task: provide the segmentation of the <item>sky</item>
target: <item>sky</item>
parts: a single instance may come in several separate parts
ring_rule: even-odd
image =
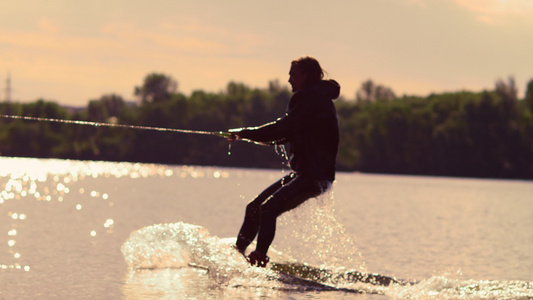
[[[72,106],[86,106],[89,101],[114,92],[127,100],[134,100],[134,87],[141,86],[146,75],[154,72],[169,75],[178,82],[178,91],[188,95],[195,90],[223,92],[230,81],[241,82],[253,88],[266,88],[269,81],[277,80],[286,86],[291,60],[307,55],[316,57],[330,78],[337,80],[342,85],[341,94],[346,99],[353,99],[362,82],[368,79],[391,88],[398,95],[420,95],[464,90],[477,91],[494,88],[496,80],[514,77],[521,98],[524,94],[527,82],[533,78],[533,0],[275,0],[261,1],[239,0],[216,1],[198,0],[90,0],[26,0],[14,1],[0,0],[0,100],[6,99],[6,78],[11,80],[11,101],[32,102],[40,98]]]

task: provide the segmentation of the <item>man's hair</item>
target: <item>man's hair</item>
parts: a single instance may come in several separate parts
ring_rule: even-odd
[[[312,85],[317,83],[321,81],[324,77],[324,72],[319,63],[314,57],[305,56],[292,61],[291,64],[292,67],[296,67],[305,74],[307,75],[307,80],[306,85]]]

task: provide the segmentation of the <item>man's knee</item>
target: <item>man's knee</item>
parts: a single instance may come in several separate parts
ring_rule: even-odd
[[[280,213],[278,208],[273,205],[269,204],[271,203],[268,203],[261,205],[260,210],[261,219],[264,220],[274,219],[278,217]]]
[[[253,216],[251,215],[256,215],[259,213],[261,206],[261,204],[253,203],[255,202],[251,202],[247,204],[246,209],[246,215]]]

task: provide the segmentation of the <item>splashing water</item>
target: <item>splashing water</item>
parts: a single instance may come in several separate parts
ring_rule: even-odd
[[[125,259],[129,266],[136,269],[178,268],[187,266],[191,264],[199,265],[208,268],[226,268],[241,269],[248,266],[239,253],[230,248],[228,244],[223,243],[219,238],[211,236],[207,230],[200,226],[184,223],[175,223],[173,224],[160,224],[146,227],[131,234],[130,238],[124,243],[121,249]]]
[[[173,224],[161,224],[149,226],[133,232],[121,248],[124,257],[130,268],[127,278],[128,283],[153,281],[156,286],[163,282],[161,289],[167,291],[176,289],[180,294],[184,292],[199,295],[197,289],[202,286],[207,289],[228,288],[224,294],[236,292],[233,288],[261,289],[262,293],[275,291],[304,290],[333,291],[348,293],[358,293],[377,294],[404,299],[531,299],[533,295],[533,282],[515,281],[465,280],[455,279],[449,275],[436,276],[417,282],[397,281],[394,277],[391,284],[367,283],[353,277],[354,272],[339,268],[333,270],[312,267],[307,264],[294,263],[294,258],[273,249],[270,253],[272,261],[287,263],[279,265],[300,277],[275,272],[276,267],[268,268],[250,267],[240,254],[231,247],[235,240],[234,238],[221,239],[212,235],[203,227],[180,222]],[[370,274],[376,278],[381,276],[376,274]]]
[[[393,286],[388,290],[386,294],[401,299],[525,299],[533,299],[533,282],[515,281],[481,280],[477,280],[471,279],[467,280],[455,279],[449,275],[442,275],[433,277],[424,280],[415,285],[406,286],[406,287]]]
[[[221,239],[215,236],[211,236],[205,227],[179,222],[172,224],[159,224],[146,227],[132,233],[129,239],[122,245],[121,250],[128,265],[133,273],[144,270],[177,269],[189,267],[196,268],[206,273],[211,280],[217,285],[234,286],[247,286],[270,285],[270,281],[275,275],[271,269],[252,268],[242,255],[230,246],[235,243],[235,238]],[[273,250],[273,258],[281,259],[282,255]]]
[[[329,268],[335,268],[349,266],[363,272],[367,272],[363,258],[357,247],[356,242],[345,230],[343,226],[336,218],[334,198],[333,192],[331,190],[317,198],[308,200],[299,207],[281,216],[278,223],[279,239],[283,241],[291,241],[298,240],[289,244],[301,245],[297,247],[293,246],[285,248],[280,248],[289,255],[299,260],[312,264],[323,266]]]

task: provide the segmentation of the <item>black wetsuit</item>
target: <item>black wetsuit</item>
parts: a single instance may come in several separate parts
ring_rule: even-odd
[[[290,101],[285,115],[274,122],[257,127],[241,129],[235,132],[242,138],[264,143],[285,144],[289,159],[289,165],[292,172],[279,180],[266,189],[247,205],[245,218],[237,239],[237,248],[243,253],[258,233],[258,238],[256,251],[265,256],[274,238],[276,226],[276,218],[283,213],[296,207],[310,198],[315,197],[325,192],[331,185],[335,178],[335,169],[339,140],[339,126],[335,107],[332,101],[339,96],[340,86],[334,80],[324,80],[313,86],[307,87],[293,94]]]

